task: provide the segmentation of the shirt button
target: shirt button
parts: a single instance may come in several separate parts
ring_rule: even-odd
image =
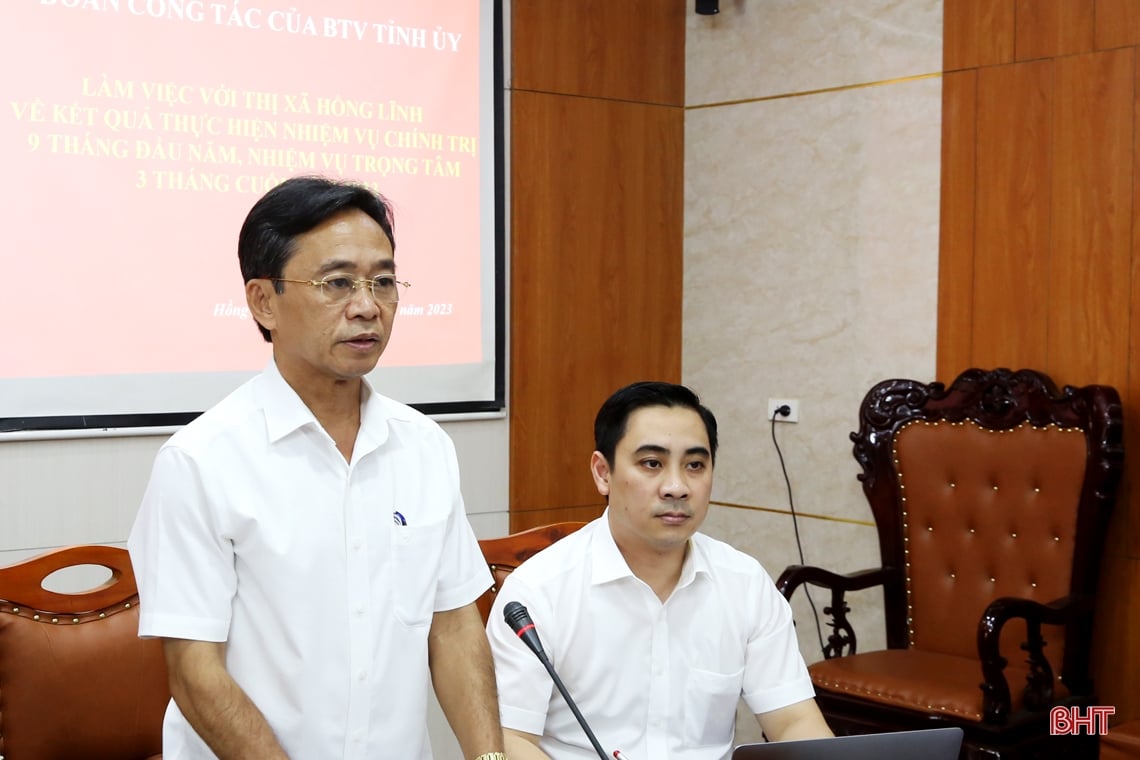
[[[357,616],[361,616],[364,614],[364,610],[363,606],[357,606],[355,609],[355,613]]]
[[[363,671],[359,671],[357,676],[359,681],[365,681],[367,677],[367,672],[362,670]]]
[[[360,550],[362,545],[361,541],[357,540],[352,541],[352,549],[356,551]]]

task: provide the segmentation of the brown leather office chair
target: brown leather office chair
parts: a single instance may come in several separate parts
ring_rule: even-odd
[[[104,546],[74,546],[50,552],[0,570],[0,757],[10,760],[137,760],[161,757],[162,719],[170,697],[161,641],[138,639],[138,595],[127,550]],[[73,594],[44,589],[43,580],[60,569],[79,565],[99,565],[111,570],[111,578],[97,588]]]
[[[501,537],[480,540],[479,544],[493,576],[493,586],[476,601],[484,622],[486,623],[496,595],[507,575],[515,569],[525,560],[562,538],[574,532],[583,526],[585,522],[561,522],[533,528]]]
[[[1049,737],[1049,708],[1055,705],[1086,706],[1097,704],[1088,665],[1100,553],[1123,464],[1122,414],[1118,392],[1107,386],[1066,387],[1059,393],[1050,378],[1037,372],[971,369],[949,386],[891,379],[872,387],[861,405],[859,432],[851,434],[862,483],[877,525],[883,567],[843,576],[800,565],[787,568],[776,584],[788,597],[803,583],[831,588],[832,633],[823,660],[809,667],[821,709],[837,734],[955,725],[965,729],[962,757],[1095,757],[1096,737]],[[883,586],[888,649],[857,653],[855,633],[846,618],[845,591]]]

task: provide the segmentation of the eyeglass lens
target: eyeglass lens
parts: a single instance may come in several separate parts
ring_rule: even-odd
[[[396,277],[392,275],[381,275],[370,279],[357,280],[346,276],[332,276],[321,281],[322,292],[330,299],[336,301],[344,300],[354,293],[358,286],[370,287],[372,296],[379,302],[386,303],[397,302],[399,296]]]

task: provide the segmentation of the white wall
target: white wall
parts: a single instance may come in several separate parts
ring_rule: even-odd
[[[49,548],[80,543],[124,544],[150,474],[151,463],[165,436],[125,437],[105,436],[49,440],[0,440],[0,563],[5,565]],[[471,523],[480,537],[500,535],[506,530],[508,482],[507,467],[508,426],[506,418],[442,423],[456,444],[465,499]]]
[[[777,433],[793,490],[806,562],[843,572],[879,565],[877,539],[847,435],[858,428],[858,403],[874,382],[893,376],[932,380],[935,372],[940,174],[942,0],[721,0],[719,16],[698,16],[689,8],[686,44],[685,193],[683,377],[719,417],[722,441],[707,531],[756,556],[774,577],[798,559],[788,497],[766,412],[768,397],[800,399],[800,423],[778,425]],[[884,647],[881,591],[849,595],[861,651]],[[810,610],[801,592],[793,602],[802,651],[809,662],[822,658]],[[754,720],[740,720],[740,740],[758,738]],[[828,600],[818,591],[814,596],[820,612]]]

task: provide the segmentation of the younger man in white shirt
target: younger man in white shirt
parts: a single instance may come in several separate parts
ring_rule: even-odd
[[[609,501],[605,515],[535,556],[508,577],[499,593],[487,627],[495,662],[507,751],[512,760],[590,758],[597,753],[541,664],[504,622],[503,606],[515,600],[527,607],[556,671],[608,754],[618,748],[632,760],[702,759],[727,758],[733,746],[736,706],[742,695],[771,741],[831,736],[814,699],[814,691],[796,641],[790,608],[756,559],[697,532],[708,511],[717,441],[716,419],[688,387],[645,381],[618,390],[602,405],[595,422],[595,444],[590,466],[597,489]]]

